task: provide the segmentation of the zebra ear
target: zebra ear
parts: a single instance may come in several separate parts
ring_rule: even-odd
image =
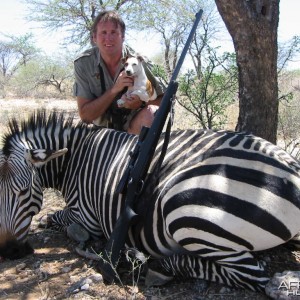
[[[56,150],[58,151],[43,149],[27,149],[25,152],[25,157],[26,159],[37,167],[39,167],[45,164],[49,161],[60,156],[64,155],[68,150],[67,148],[62,148],[64,149]]]

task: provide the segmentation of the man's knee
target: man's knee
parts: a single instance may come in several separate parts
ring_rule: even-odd
[[[158,108],[158,106],[154,105],[148,105],[137,113],[137,114],[131,121],[129,125],[129,127],[127,131],[129,133],[138,135],[140,133],[142,126],[150,127],[152,125],[154,118],[156,112]]]

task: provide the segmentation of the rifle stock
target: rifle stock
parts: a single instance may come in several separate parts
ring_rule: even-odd
[[[178,86],[176,79],[184,60],[203,12],[201,9],[196,15],[196,18],[186,43],[171,78],[170,82],[162,99],[161,104],[156,114],[152,125],[143,138],[139,141],[138,148],[138,152],[137,156],[131,164],[132,168],[128,178],[128,182],[126,194],[125,207],[120,216],[108,241],[102,254],[103,258],[99,263],[99,269],[105,281],[111,283],[116,277],[116,269],[120,252],[125,243],[129,228],[136,219],[137,216],[133,210],[133,206],[136,199],[142,190],[145,177],[151,161],[166,120],[167,116],[170,111]],[[122,187],[124,184],[122,179],[122,181]]]

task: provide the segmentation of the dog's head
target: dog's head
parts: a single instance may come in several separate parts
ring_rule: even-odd
[[[145,59],[142,56],[138,55],[136,56],[127,56],[124,60],[124,67],[126,74],[126,75],[131,76],[138,76],[138,75],[143,67],[142,65],[142,61]]]

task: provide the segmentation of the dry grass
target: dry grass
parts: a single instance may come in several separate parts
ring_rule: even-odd
[[[22,99],[16,99],[13,98],[9,99],[0,99],[0,147],[1,145],[1,137],[6,130],[9,119],[15,117],[19,120],[26,119],[34,110],[41,109],[51,110],[66,111],[70,113],[74,113],[75,117],[79,118],[77,111],[77,104],[75,100],[71,99],[67,100],[63,99],[32,99],[28,98]]]

